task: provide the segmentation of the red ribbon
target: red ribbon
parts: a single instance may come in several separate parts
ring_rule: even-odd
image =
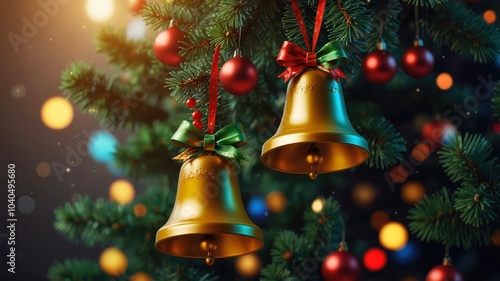
[[[217,109],[218,89],[218,64],[220,48],[220,45],[217,45],[215,49],[214,56],[212,62],[209,89],[209,104],[208,115],[207,134],[214,134],[215,126],[215,121]]]
[[[277,64],[288,68],[277,77],[284,78],[286,82],[293,77],[308,67],[318,67],[330,73],[337,82],[339,77],[346,78],[345,74],[338,68],[331,69],[318,65],[317,58],[315,51],[321,27],[325,9],[326,0],[319,0],[312,41],[312,45],[310,44],[305,24],[298,4],[296,0],[291,0],[292,10],[297,21],[307,49],[307,52],[294,43],[287,41],[284,42],[277,58]]]

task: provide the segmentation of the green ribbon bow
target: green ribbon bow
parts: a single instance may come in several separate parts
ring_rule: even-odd
[[[214,134],[205,134],[188,121],[184,120],[174,134],[171,139],[176,146],[183,148],[191,149],[191,154],[186,158],[188,159],[196,157],[200,155],[204,152],[209,152],[213,151],[220,155],[229,159],[235,163],[238,167],[242,160],[247,160],[249,159],[236,148],[247,145],[247,140],[243,130],[243,126],[239,123],[227,125]]]

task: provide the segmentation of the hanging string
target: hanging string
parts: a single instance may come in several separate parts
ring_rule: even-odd
[[[298,23],[307,49],[310,53],[314,53],[319,36],[323,19],[326,4],[326,0],[319,0],[318,7],[316,14],[315,24],[313,34],[312,42],[312,46],[311,46],[307,32],[306,26],[301,13],[300,8],[296,0],[291,0],[292,8],[295,17]]]
[[[218,94],[218,64],[220,49],[220,45],[217,45],[215,49],[214,56],[212,62],[211,72],[210,76],[209,93],[209,106],[208,115],[207,134],[214,134],[215,128],[215,122],[217,110]]]
[[[243,23],[242,20],[242,19],[240,16],[240,24],[238,38],[238,43],[237,48],[239,51],[241,44],[241,40],[242,34],[241,36]]]
[[[382,41],[383,41],[383,29],[384,13],[384,4],[383,0],[381,0],[380,3],[381,7],[380,18],[379,37],[379,40]]]
[[[414,9],[415,23],[415,39],[419,39],[420,37],[420,29],[418,15],[418,7],[416,4]]]

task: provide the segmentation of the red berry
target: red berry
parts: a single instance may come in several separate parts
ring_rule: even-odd
[[[193,123],[194,126],[200,130],[202,130],[204,125],[203,124],[200,120],[194,120]]]
[[[192,108],[194,108],[196,105],[196,100],[193,98],[188,98],[186,101],[186,103],[187,107]]]
[[[195,110],[192,114],[192,119],[195,120],[200,120],[202,116],[202,114],[199,110]]]

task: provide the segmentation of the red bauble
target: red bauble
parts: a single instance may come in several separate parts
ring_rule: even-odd
[[[351,253],[341,250],[343,251],[337,251],[330,254],[325,258],[322,264],[322,275],[325,281],[356,281],[360,280],[362,271],[361,266],[358,260]]]
[[[220,81],[221,85],[225,90],[231,94],[238,96],[242,96],[247,94],[252,91],[255,87],[257,83],[258,75],[257,70],[253,63],[249,60],[239,56],[237,56],[232,58],[225,62],[220,71]]]
[[[186,101],[186,103],[187,107],[192,108],[194,108],[196,105],[196,100],[193,98],[188,98]]]
[[[434,151],[441,148],[442,143],[448,143],[450,138],[458,132],[457,128],[448,120],[434,120],[425,124],[421,131],[422,137],[422,142],[429,146],[430,151]],[[434,147],[430,146],[434,145]]]
[[[134,15],[138,15],[140,14],[143,7],[144,6],[146,5],[146,0],[129,0],[129,8],[130,12]]]
[[[425,281],[462,281],[464,280],[460,272],[450,265],[439,265],[430,270],[426,277]]]
[[[195,110],[192,114],[192,119],[195,120],[200,120],[202,116],[202,115],[201,111],[197,110]]]
[[[397,64],[394,56],[387,51],[383,50],[374,50],[365,57],[362,67],[364,75],[370,82],[378,84],[383,84],[388,82],[393,79],[397,71]]]
[[[403,55],[402,60],[402,67],[405,73],[409,76],[416,78],[420,78],[425,76],[429,74],[432,70],[434,66],[434,58],[431,52],[426,48],[422,46],[413,46],[407,50]]]
[[[184,57],[179,56],[179,41],[183,41],[185,34],[186,33],[174,26],[172,26],[158,34],[155,40],[154,45],[154,52],[159,61],[163,63],[164,65],[172,67],[179,67],[180,63],[185,61]]]

